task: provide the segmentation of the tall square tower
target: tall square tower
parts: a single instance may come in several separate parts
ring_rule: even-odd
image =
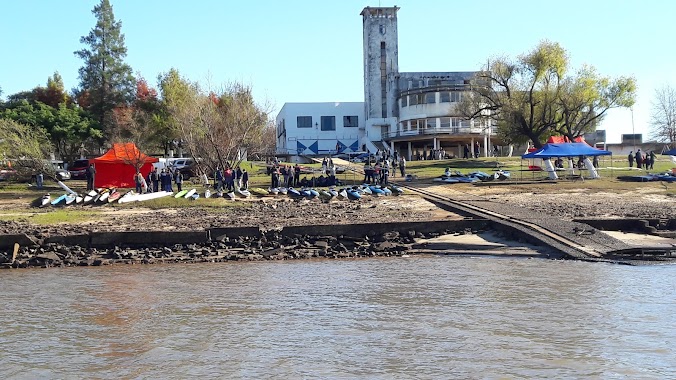
[[[398,66],[398,44],[397,11],[401,8],[395,7],[365,7],[360,14],[363,18],[363,32],[365,111],[367,123],[371,125],[386,125],[391,123],[385,119],[397,116],[396,93]],[[368,119],[379,119],[369,123]]]

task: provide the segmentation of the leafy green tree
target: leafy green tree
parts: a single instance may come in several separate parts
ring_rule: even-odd
[[[0,157],[4,157],[12,160],[12,167],[22,176],[30,175],[41,172],[50,178],[56,180],[56,175],[55,168],[46,160],[52,152],[52,148],[47,136],[41,128],[36,128],[8,119],[0,119]]]
[[[556,43],[543,41],[533,50],[515,60],[507,58],[498,58],[492,61],[489,68],[479,73],[472,81],[472,90],[457,107],[464,116],[474,119],[493,119],[498,128],[498,134],[510,141],[519,143],[531,140],[537,148],[542,146],[541,139],[549,134],[561,121],[561,117],[556,111],[555,101],[568,64],[568,58],[565,50]]]
[[[636,91],[636,82],[634,78],[624,77],[613,79],[599,75],[593,67],[585,66],[573,76],[567,77],[561,85],[561,91],[559,91],[558,106],[562,119],[555,131],[559,134],[567,137],[572,141],[577,137],[594,131],[610,109],[620,107],[631,107],[635,103]]]
[[[134,98],[135,83],[131,67],[124,62],[127,52],[124,40],[124,36],[121,32],[121,22],[115,20],[112,7],[109,0],[102,0],[92,11],[98,21],[88,35],[81,37],[80,42],[88,46],[86,48],[75,52],[76,56],[84,60],[84,65],[79,69],[80,87],[77,98],[86,97],[85,106],[95,117],[103,128],[104,134],[110,134],[113,127],[112,110],[120,106],[128,105]]]
[[[58,108],[61,103],[70,103],[70,98],[68,94],[65,90],[62,78],[58,72],[55,72],[52,76],[48,78],[46,87],[37,87],[32,90],[34,100],[45,104],[55,108]]]
[[[72,104],[61,103],[55,108],[40,102],[29,103],[25,98],[19,101],[11,103],[4,111],[0,112],[0,117],[42,130],[50,141],[49,145],[53,147],[58,156],[65,161],[72,162],[79,154],[83,146],[95,139],[100,139],[102,135],[97,122],[89,117],[86,111]]]
[[[634,78],[624,78],[612,79],[599,76],[592,67],[585,67],[573,76],[568,75],[568,53],[557,43],[542,41],[531,51],[515,59],[497,58],[483,71],[478,74],[471,82],[472,90],[458,106],[458,110],[467,118],[480,119],[492,119],[497,127],[498,135],[508,142],[523,143],[529,140],[539,149],[550,135],[564,135],[572,139],[593,130],[604,117],[608,109],[633,105],[636,86]]]

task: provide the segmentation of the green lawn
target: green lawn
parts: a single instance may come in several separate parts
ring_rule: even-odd
[[[465,173],[469,173],[473,171],[482,171],[490,174],[495,170],[500,169],[512,172],[512,180],[540,180],[548,178],[546,172],[535,172],[527,170],[529,165],[534,164],[532,160],[522,160],[518,157],[498,157],[499,158],[457,159],[420,161],[407,161],[407,173],[416,175],[419,180],[431,179],[440,175],[448,168]],[[599,162],[601,179],[600,184],[611,186],[608,179],[613,180],[620,176],[646,174],[645,170],[628,169],[626,157],[611,158],[605,155]],[[40,195],[49,192],[58,194],[64,191],[55,183],[48,181],[43,189],[39,190],[25,183],[17,183],[2,181],[0,185],[0,197],[28,196],[36,198]],[[266,174],[266,167],[264,162],[257,161],[253,162],[246,161],[241,164],[241,168],[246,168],[249,173],[249,186],[267,189],[270,184],[270,176]],[[144,202],[144,206],[157,208],[170,207],[185,207],[186,203],[179,200],[173,201],[169,198],[164,198],[149,202]],[[658,156],[654,168],[650,173],[662,173],[671,170],[674,165],[667,156]],[[337,175],[338,179],[347,184],[357,184],[362,182],[363,175],[349,171]],[[84,193],[86,188],[86,182],[82,180],[67,180],[65,184],[78,193]],[[199,203],[206,207],[220,207],[233,204],[223,199],[214,199]],[[302,164],[302,166],[317,170],[321,168],[321,163]],[[313,174],[302,173],[301,177],[311,178]],[[358,169],[363,168],[363,164],[353,164]],[[395,181],[401,178],[394,176]],[[315,177],[321,173],[315,172]],[[192,186],[187,184],[183,187]]]
[[[26,209],[20,210],[3,210],[0,214],[3,220],[24,220],[33,223],[43,225],[49,225],[61,223],[78,223],[94,219],[98,217],[99,211],[65,208],[51,208],[47,209],[31,209],[29,213]]]

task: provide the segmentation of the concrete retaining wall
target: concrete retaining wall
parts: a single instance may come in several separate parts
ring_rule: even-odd
[[[21,246],[31,246],[37,243],[25,234],[6,234],[4,235],[0,235],[0,249],[6,249],[14,246],[15,243],[17,243]]]
[[[87,234],[52,236],[44,240],[44,244],[52,243],[73,246],[100,248],[118,246],[128,247],[149,246],[170,246],[178,244],[198,244],[205,243],[211,240],[218,241],[226,238],[250,237],[259,238],[264,233],[257,227],[235,227],[233,228],[214,228],[203,231],[136,231],[114,232],[94,232]],[[440,233],[446,231],[456,232],[468,229],[475,230],[481,230],[487,228],[490,224],[485,220],[462,220],[418,222],[332,225],[298,226],[285,227],[277,231],[282,236],[306,235],[321,236],[338,236],[343,235],[357,238],[382,234],[388,232],[396,232],[405,233],[411,231],[426,233],[435,232]],[[39,244],[23,233],[13,235],[0,235],[0,248],[10,248],[17,242],[22,246],[34,246]]]
[[[303,235],[324,236],[338,236],[343,235],[353,237],[362,237],[382,234],[388,232],[397,232],[404,233],[409,231],[413,231],[425,233],[449,231],[461,231],[467,229],[485,229],[489,223],[485,220],[478,220],[462,220],[419,222],[386,223],[364,224],[332,225],[302,226],[298,226],[284,227],[280,233],[283,236]]]

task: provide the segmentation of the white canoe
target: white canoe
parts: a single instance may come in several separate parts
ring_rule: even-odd
[[[185,199],[191,198],[196,192],[196,189],[192,189],[188,191],[184,196]]]
[[[77,195],[73,193],[69,193],[66,197],[65,202],[66,205],[69,205],[74,203],[76,199]]]
[[[119,203],[125,203],[138,201],[142,201],[159,198],[174,194],[171,192],[161,191],[159,192],[150,193],[142,194],[134,194],[129,196],[125,198],[120,198]]]
[[[41,199],[41,203],[40,207],[44,207],[50,204],[51,200],[51,195],[49,194],[45,194]]]

